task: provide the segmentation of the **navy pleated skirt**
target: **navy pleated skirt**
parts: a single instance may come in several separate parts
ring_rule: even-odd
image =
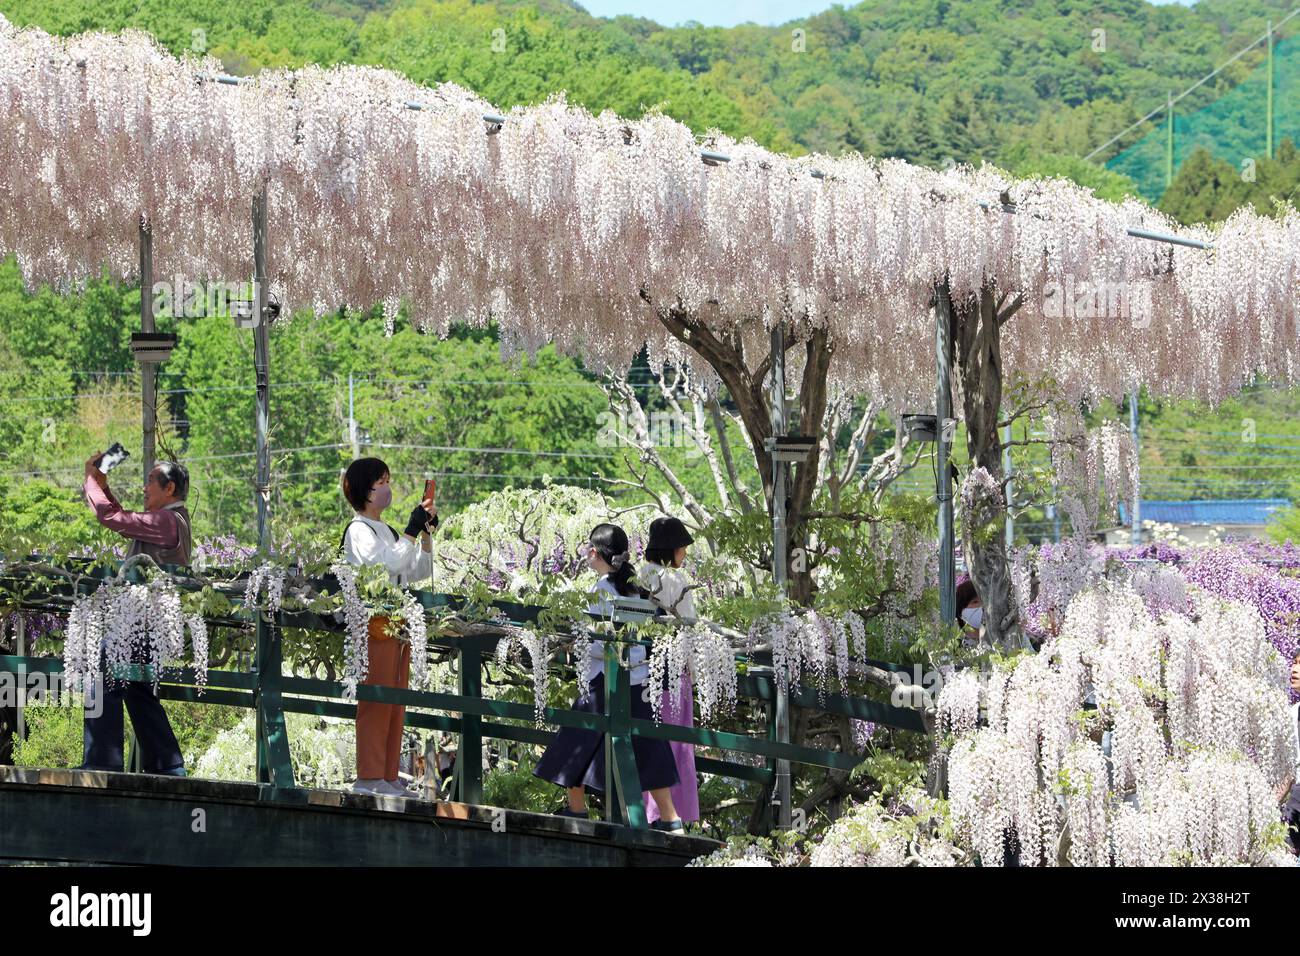
[[[604,791],[605,771],[604,733],[574,727],[561,727],[535,767],[534,775],[567,788],[581,786],[600,792]],[[669,742],[634,735],[632,741],[635,760],[642,790],[647,791],[670,787],[680,782]],[[590,682],[586,701],[576,700],[572,709],[583,712],[597,714],[604,714],[604,675],[600,674]],[[650,702],[642,698],[647,684],[631,686],[631,715],[636,718],[653,719]]]

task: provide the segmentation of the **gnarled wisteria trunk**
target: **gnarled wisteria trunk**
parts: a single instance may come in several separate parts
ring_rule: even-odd
[[[770,390],[764,384],[771,370],[771,352],[747,358],[744,341],[740,335],[719,336],[686,310],[679,308],[660,309],[656,312],[665,328],[702,358],[716,372],[735,403],[755,459],[769,516],[774,515],[772,460],[765,443],[772,434]],[[805,545],[807,519],[818,484],[822,434],[827,406],[828,372],[834,350],[825,329],[812,329],[802,344],[805,353],[799,392],[799,429],[814,441],[813,451],[805,462],[795,465],[789,486],[787,512],[787,559],[790,598],[797,604],[811,607],[813,595],[812,573],[807,563],[790,561],[792,553]]]
[[[977,296],[953,304],[951,339],[955,353],[955,368],[960,386],[972,476],[967,480],[962,493],[962,541],[969,573],[983,604],[986,638],[1008,652],[1022,646],[1021,622],[1002,534],[997,531],[989,535],[989,522],[1006,512],[999,419],[1002,400],[1003,368],[1000,345],[1000,327],[1015,314],[1023,300],[1019,298],[1007,305],[990,286],[983,287]]]

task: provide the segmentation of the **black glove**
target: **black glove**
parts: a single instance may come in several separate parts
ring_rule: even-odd
[[[421,506],[417,505],[413,510],[405,530],[405,534],[418,538],[419,535],[426,530],[426,526],[434,518]]]

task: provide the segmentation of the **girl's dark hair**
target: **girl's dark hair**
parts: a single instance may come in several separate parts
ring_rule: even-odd
[[[390,473],[387,464],[380,459],[372,457],[356,459],[348,467],[343,478],[345,495],[355,511],[363,511],[366,506],[369,495],[375,483]]]
[[[968,579],[956,588],[956,593],[955,610],[957,623],[963,623],[961,617],[961,612],[974,600],[979,596],[972,580]]]
[[[675,549],[655,548],[646,548],[644,554],[645,561],[665,567],[673,567],[675,558]]]
[[[603,522],[594,528],[589,537],[589,543],[605,561],[613,566],[615,557],[627,553],[627,559],[607,576],[621,595],[628,597],[649,597],[649,592],[633,583],[635,568],[630,559],[630,543],[625,531],[619,526]]]

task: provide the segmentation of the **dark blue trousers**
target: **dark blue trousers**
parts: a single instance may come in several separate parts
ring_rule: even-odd
[[[183,775],[183,760],[177,740],[161,703],[154,693],[152,684],[143,682],[121,682],[105,680],[105,684],[95,689],[102,697],[102,715],[92,718],[89,705],[84,720],[84,757],[82,769],[122,772],[124,768],[124,728],[123,705],[129,712],[142,755],[141,765],[145,773]]]

